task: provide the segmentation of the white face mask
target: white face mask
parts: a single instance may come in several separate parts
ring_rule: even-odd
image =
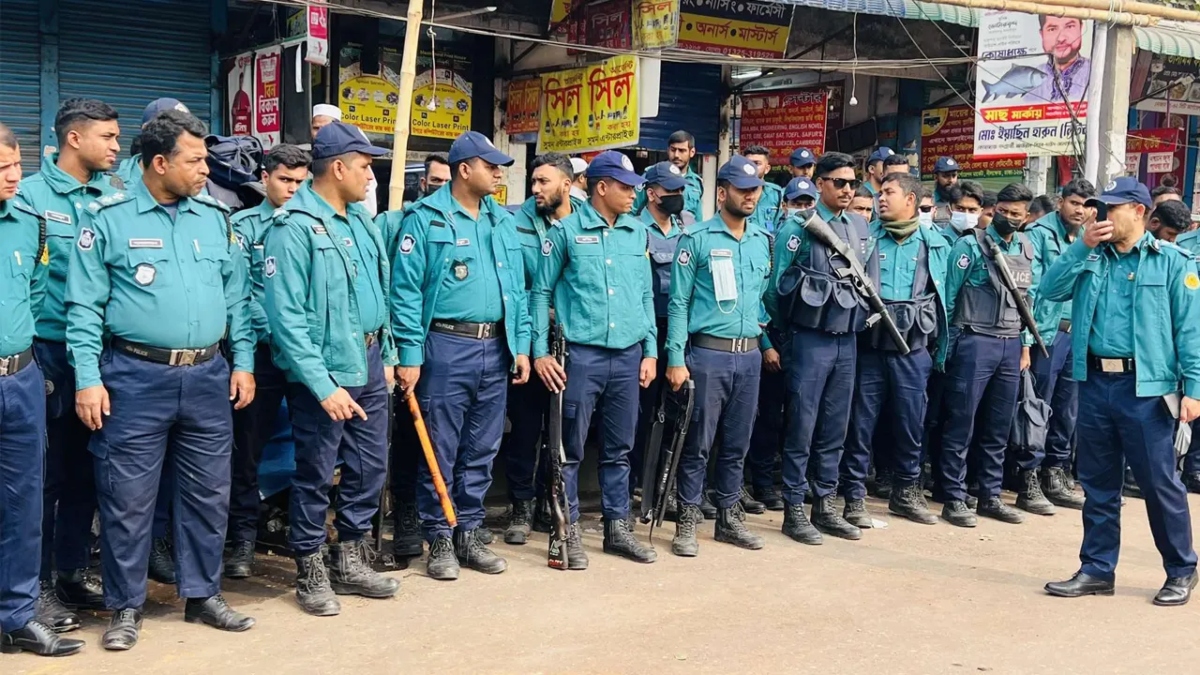
[[[976,226],[978,221],[978,214],[972,214],[961,212],[953,212],[951,215],[951,225],[954,230],[961,233]]]
[[[926,212],[918,212],[918,221],[920,225],[924,226],[928,225],[932,225],[933,221],[933,214],[931,210]]]

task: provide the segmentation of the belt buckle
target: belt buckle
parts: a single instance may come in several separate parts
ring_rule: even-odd
[[[172,350],[169,360],[169,365],[174,366],[191,366],[195,364],[198,353],[198,350],[184,349]]]
[[[744,349],[745,338],[734,338],[732,341],[732,350],[736,353],[741,353]]]
[[[476,328],[476,332],[475,339],[483,339],[487,337],[487,332],[488,328],[487,324],[483,323],[479,323]]]
[[[15,372],[15,365],[11,362],[17,357],[5,357],[0,359],[0,377],[7,376],[10,374],[10,367],[12,367]]]
[[[1123,359],[1109,358],[1100,358],[1099,360],[1101,372],[1118,374],[1126,372]]]

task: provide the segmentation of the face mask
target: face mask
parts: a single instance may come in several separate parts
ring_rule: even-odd
[[[926,212],[918,212],[918,219],[919,223],[923,226],[928,225],[932,225],[933,221],[933,214],[931,210]]]
[[[423,196],[427,196],[431,195],[437,191],[442,186],[438,185],[426,184]]]
[[[991,224],[998,234],[1004,237],[1011,235],[1017,230],[1017,224],[1009,219],[1004,215],[1000,213],[994,213]]]
[[[978,221],[978,214],[972,214],[961,212],[953,212],[951,215],[951,226],[957,232],[961,233],[976,226]]]
[[[676,195],[662,195],[659,197],[660,201],[660,208],[669,215],[678,215],[684,210],[684,198],[681,193]]]

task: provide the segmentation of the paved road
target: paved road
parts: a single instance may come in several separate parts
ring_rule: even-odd
[[[59,660],[0,656],[0,671],[6,674],[103,673],[446,673],[887,673],[891,675],[991,673],[1187,673],[1200,655],[1196,634],[1200,602],[1183,608],[1154,608],[1149,602],[1164,576],[1147,527],[1143,503],[1133,499],[1125,510],[1124,547],[1116,597],[1063,600],[1042,595],[1042,583],[1073,573],[1081,527],[1078,511],[1032,519],[1021,527],[986,521],[973,531],[889,519],[889,528],[868,532],[861,542],[830,541],[817,548],[795,544],[778,533],[781,515],[751,516],[752,526],[767,537],[766,549],[751,553],[711,541],[711,524],[703,530],[700,558],[685,560],[669,555],[670,526],[657,541],[661,559],[646,567],[601,554],[597,522],[584,534],[592,569],[581,574],[546,569],[544,534],[527,547],[495,546],[510,562],[509,572],[492,578],[466,570],[456,583],[435,582],[423,576],[423,562],[399,573],[403,590],[393,601],[343,600],[343,614],[334,618],[309,618],[296,609],[289,584],[293,566],[281,558],[259,558],[266,576],[226,585],[230,601],[259,619],[248,634],[230,635],[182,622],[182,605],[168,588],[155,586],[141,643],[129,654],[107,654],[96,646],[107,617],[90,617],[79,635],[90,642],[83,655]],[[878,518],[887,518],[884,503],[869,505]]]

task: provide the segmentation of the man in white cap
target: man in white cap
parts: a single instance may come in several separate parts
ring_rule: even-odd
[[[571,197],[584,201],[588,200],[587,192],[586,188],[587,182],[586,172],[589,166],[587,161],[579,157],[573,157],[570,159],[574,177],[570,190]]]
[[[329,104],[316,104],[313,108],[311,127],[312,135],[314,139],[321,128],[333,122],[342,120],[342,112],[337,106]],[[369,213],[370,217],[374,218],[378,211],[377,194],[378,182],[373,176],[367,186],[367,195],[362,204]]]

